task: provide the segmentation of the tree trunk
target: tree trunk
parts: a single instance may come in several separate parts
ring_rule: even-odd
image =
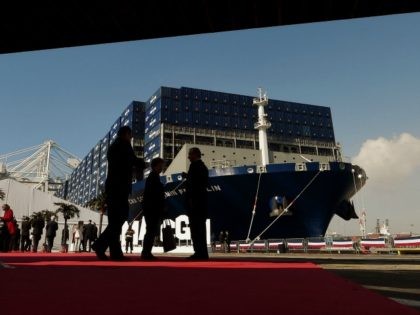
[[[102,232],[102,230],[103,216],[104,214],[102,209],[100,210],[100,214],[99,229],[99,236]]]
[[[63,253],[67,253],[67,240],[66,236],[67,226],[67,219],[65,216],[64,231],[62,233],[62,238],[61,243],[62,251]],[[64,236],[64,241],[63,239]]]
[[[65,234],[67,230],[67,220],[65,217],[64,231],[65,231],[63,235],[64,235],[64,245],[67,245],[67,239]]]
[[[47,238],[47,228],[48,220],[46,225],[45,223],[45,233],[44,242],[42,246],[43,246],[43,252],[47,252],[48,254]]]

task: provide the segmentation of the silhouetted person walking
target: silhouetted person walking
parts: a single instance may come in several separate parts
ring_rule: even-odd
[[[20,229],[18,224],[16,222],[16,233],[14,239],[14,243],[13,250],[15,251],[19,251],[20,244],[21,238],[21,229]]]
[[[231,250],[230,247],[231,241],[230,236],[228,231],[225,231],[225,238],[226,250],[229,254]]]
[[[219,236],[219,240],[221,247],[221,251],[224,252],[225,252],[225,235],[223,231],[220,231]]]
[[[48,245],[47,250],[50,253],[53,247],[54,239],[56,236],[56,232],[58,229],[58,225],[56,221],[56,218],[53,216],[46,226],[46,231],[47,247]]]
[[[6,223],[2,220],[0,218],[0,252],[7,252],[8,250],[7,244],[8,240],[8,234],[7,227]]]
[[[38,248],[38,245],[42,235],[45,224],[44,219],[40,218],[41,217],[37,217],[32,220],[32,252],[37,252]]]
[[[160,158],[156,158],[151,161],[151,171],[146,180],[143,198],[143,212],[146,224],[146,233],[144,237],[141,258],[147,260],[151,260],[155,259],[151,252],[155,237],[159,235],[160,226],[164,213],[165,202],[164,191],[164,187],[160,180],[159,174],[163,171],[164,160]]]
[[[79,231],[79,241],[80,243],[78,249],[79,252],[86,252],[85,239],[86,234],[85,231],[85,226],[83,223],[83,221],[79,221],[78,225]]]
[[[91,220],[89,220],[88,225],[87,223],[84,230],[85,234],[84,240],[85,244],[85,248],[88,248],[88,251],[91,252],[92,242],[95,241],[96,237],[95,238],[93,234],[94,232],[94,225],[93,225]]]
[[[92,232],[92,241],[95,242],[97,240],[98,236],[98,229],[95,222],[93,223]]]
[[[109,147],[107,155],[108,165],[108,174],[105,185],[105,189],[108,220],[108,226],[92,246],[98,258],[102,260],[107,259],[105,252],[108,247],[110,251],[110,258],[114,260],[123,260],[124,258],[121,247],[120,236],[123,224],[128,219],[129,209],[128,198],[131,193],[134,167],[136,169],[136,173],[138,180],[142,177],[145,166],[144,161],[136,157],[131,145],[132,134],[131,129],[127,125],[119,129],[115,142]]]
[[[30,222],[29,217],[25,216],[23,219],[21,231],[21,252],[29,251],[30,249],[31,244],[30,237],[30,232],[31,226]]]
[[[208,170],[208,169],[201,159],[201,151],[195,147],[190,149],[188,157],[191,162],[188,173],[186,176],[186,202],[187,212],[189,219],[189,224],[191,232],[191,237],[193,242],[194,254],[188,258],[193,259],[208,259],[208,255],[206,237],[207,202]]]

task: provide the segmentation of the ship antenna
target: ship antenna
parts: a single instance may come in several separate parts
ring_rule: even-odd
[[[261,87],[257,91],[258,97],[253,99],[253,105],[258,107],[258,121],[254,124],[254,128],[258,130],[259,134],[259,149],[261,152],[261,164],[265,167],[269,162],[269,153],[267,137],[267,129],[271,127],[271,123],[268,120],[265,111],[264,107],[268,105],[267,91],[263,91]]]

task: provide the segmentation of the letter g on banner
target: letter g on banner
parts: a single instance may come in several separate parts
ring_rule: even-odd
[[[175,220],[175,235],[178,239],[183,240],[190,240],[191,238],[191,234],[189,226],[189,221],[188,216],[184,215],[179,215]]]

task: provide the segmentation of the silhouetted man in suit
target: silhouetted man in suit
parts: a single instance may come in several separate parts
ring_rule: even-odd
[[[146,224],[146,233],[144,237],[141,258],[145,260],[152,260],[156,259],[151,252],[155,237],[159,235],[160,226],[164,213],[165,200],[164,191],[164,187],[160,180],[159,174],[163,171],[164,160],[160,158],[156,158],[151,161],[151,171],[146,180],[143,198],[143,213]]]
[[[95,222],[93,223],[92,232],[92,240],[93,242],[97,240],[98,236],[98,229]]]
[[[19,251],[20,242],[21,238],[21,229],[20,229],[18,224],[16,222],[16,233],[14,239],[13,250],[15,251]]]
[[[32,251],[37,253],[39,241],[41,238],[45,224],[44,219],[38,217],[33,219],[31,224],[32,226]]]
[[[189,219],[189,224],[191,232],[191,237],[193,242],[194,254],[188,258],[197,260],[208,259],[208,255],[206,237],[207,202],[208,170],[208,169],[201,159],[201,151],[195,147],[190,149],[188,157],[191,162],[188,173],[186,176],[186,202],[187,212]]]
[[[28,251],[30,250],[31,241],[30,243],[30,232],[31,226],[30,222],[29,217],[24,217],[24,219],[22,223],[21,236],[21,252]]]
[[[127,125],[119,129],[115,142],[109,147],[107,155],[108,165],[108,174],[105,185],[105,189],[108,220],[108,226],[92,246],[98,258],[104,260],[108,258],[104,253],[109,246],[110,254],[110,258],[114,260],[125,260],[121,249],[120,236],[124,222],[128,219],[129,209],[128,197],[131,193],[133,173],[134,167],[136,170],[137,179],[141,179],[144,171],[145,165],[143,160],[136,157],[131,145],[132,134],[131,129]]]
[[[92,220],[89,220],[89,223],[85,225],[84,232],[85,233],[83,241],[85,242],[85,248],[88,248],[88,251],[91,252],[92,242],[97,238],[93,236],[94,231],[94,227],[92,223]]]
[[[58,229],[58,225],[54,216],[53,216],[46,226],[46,233],[47,243],[48,249],[46,250],[50,253],[53,247],[54,239],[56,236],[56,232]]]

